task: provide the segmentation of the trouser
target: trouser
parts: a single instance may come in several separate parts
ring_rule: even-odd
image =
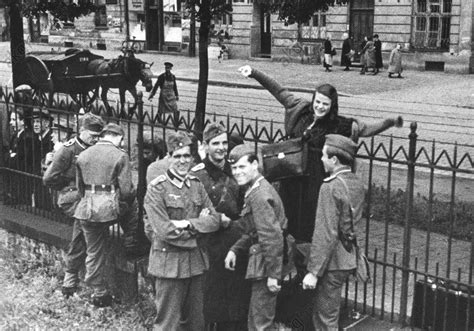
[[[207,322],[205,331],[247,331],[248,329],[247,322],[237,321],[230,321],[228,322],[220,322],[208,323]]]
[[[87,285],[93,288],[95,296],[104,296],[107,292],[105,277],[109,231],[110,222],[100,223],[81,220],[80,223],[85,239],[87,256],[85,261],[86,269],[85,281]]]
[[[156,285],[156,291],[155,302],[157,311],[157,315],[154,326],[154,330],[163,331],[167,331],[174,330],[178,331],[185,330],[191,331],[204,330],[203,303],[203,276],[199,275],[193,277],[182,279],[157,278],[155,283]]]
[[[325,272],[323,276],[318,279],[315,296],[313,315],[313,323],[316,331],[337,331],[338,327],[341,297],[342,289],[347,279],[353,272],[353,270],[337,270]]]
[[[79,284],[79,279],[78,274],[84,263],[86,256],[86,244],[84,236],[82,229],[80,220],[75,219],[73,226],[72,238],[65,256],[66,264],[66,269],[63,284],[64,287],[77,287]]]
[[[274,323],[277,297],[277,293],[273,293],[268,290],[267,283],[267,279],[265,279],[252,281],[252,290],[249,309],[248,326],[249,331],[259,331],[274,330]]]

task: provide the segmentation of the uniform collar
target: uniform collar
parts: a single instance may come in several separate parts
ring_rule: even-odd
[[[260,186],[260,181],[264,179],[265,178],[261,175],[259,175],[253,183],[247,190],[245,194],[245,198],[247,198],[249,196],[252,191]]]
[[[223,173],[229,177],[233,176],[232,175],[230,164],[229,164],[226,159],[223,169],[217,166],[206,156],[206,158],[202,161],[204,164],[207,171],[212,178],[213,180],[217,181],[221,177]]]
[[[166,173],[166,175],[168,179],[172,184],[181,189],[184,186],[182,185],[186,185],[189,188],[191,184],[190,185],[190,180],[188,176],[184,177],[181,176],[177,174],[172,169],[168,169]]]
[[[351,168],[347,167],[347,168],[345,167],[334,173],[330,176],[326,178],[322,181],[327,182],[328,182],[334,179],[339,175],[343,173],[351,172],[352,171]]]

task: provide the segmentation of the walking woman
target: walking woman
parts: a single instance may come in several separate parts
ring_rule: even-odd
[[[324,43],[324,65],[326,69],[326,72],[330,72],[331,70],[333,59],[334,52],[331,41],[331,36],[328,34]]]
[[[397,78],[404,78],[401,76],[402,70],[403,72],[402,65],[402,61],[401,44],[397,44],[397,46],[392,50],[389,61],[389,65],[388,72],[389,72],[388,77],[393,79],[392,75],[394,74],[398,74]]]

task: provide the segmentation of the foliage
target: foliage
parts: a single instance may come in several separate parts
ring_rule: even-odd
[[[232,12],[232,4],[225,0],[187,0],[185,4],[187,11],[191,11],[194,7],[195,10],[196,20],[202,22],[209,22],[212,18],[221,16]]]
[[[453,206],[452,215],[450,210],[451,204],[449,201],[444,201],[438,200],[435,196],[431,202],[425,197],[419,194],[414,196],[413,207],[412,227],[426,231],[429,231],[449,236],[451,231],[453,238],[464,240],[472,240],[473,236],[474,226],[472,222],[474,218],[474,203],[456,201]],[[376,220],[383,221],[387,220],[390,224],[404,225],[405,221],[406,193],[403,190],[391,191],[387,200],[387,190],[383,187],[373,185],[371,197],[371,218]],[[431,219],[430,216],[430,208],[431,210]]]
[[[315,12],[320,11],[327,11],[329,7],[338,4],[348,3],[348,0],[276,0],[255,0],[257,4],[264,6],[267,10],[269,12],[278,14],[280,20],[284,21],[286,25],[297,23],[303,23],[308,21]]]
[[[0,299],[0,330],[92,330],[101,329],[124,330],[146,330],[152,328],[155,311],[152,291],[144,284],[140,284],[140,297],[137,303],[114,303],[112,307],[102,308],[97,308],[89,304],[90,290],[84,288],[81,292],[66,300],[61,293],[61,281],[63,276],[60,251],[49,248],[42,248],[38,250],[37,242],[31,252],[19,252],[18,246],[14,249],[1,244],[7,240],[0,240],[0,280],[2,295]],[[5,232],[0,229],[0,238],[4,236]]]
[[[34,1],[30,0],[26,1],[22,4],[22,12],[26,17],[33,16],[37,17],[40,13],[44,13],[48,12],[56,18],[62,21],[74,21],[76,18],[87,15],[96,11],[97,7],[90,1],[83,0],[78,2],[78,4],[71,2],[67,3],[61,0],[42,0]]]

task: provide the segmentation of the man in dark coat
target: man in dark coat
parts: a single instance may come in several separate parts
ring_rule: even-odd
[[[341,66],[345,66],[344,71],[348,71],[350,70],[352,53],[351,55],[352,48],[351,41],[348,33],[344,33],[343,36],[343,43],[341,53]]]
[[[58,191],[57,205],[62,211],[66,217],[73,217],[78,202],[80,198],[76,184],[76,162],[78,155],[88,148],[96,143],[104,124],[100,117],[87,112],[81,120],[79,135],[65,143],[54,155],[53,159],[43,176],[43,184]],[[86,252],[86,245],[80,221],[76,219],[73,226],[72,238],[66,253],[66,269],[64,278],[62,291],[64,296],[68,297],[72,295],[78,290],[79,280],[78,273],[84,263]]]
[[[375,34],[373,38],[374,39],[375,55],[375,63],[376,61],[375,68],[375,72],[378,73],[380,68],[383,68],[382,51],[382,44],[379,38],[378,34]]]
[[[247,323],[248,308],[250,297],[250,284],[245,278],[247,259],[247,254],[240,255],[237,270],[233,272],[225,269],[224,262],[225,255],[242,234],[242,230],[232,221],[229,226],[222,228],[218,231],[208,235],[205,242],[209,255],[209,271],[205,274],[204,293],[204,317],[209,329],[215,331],[219,330],[224,331],[247,330]],[[226,159],[229,141],[227,132],[223,126],[217,123],[210,123],[203,132],[203,143],[206,155],[202,162],[191,169],[191,173],[201,180],[217,212],[232,220],[238,220],[243,203],[243,196],[242,191],[232,175],[231,166]]]
[[[75,210],[74,217],[79,220],[86,243],[86,272],[85,279],[86,283],[93,288],[92,303],[97,307],[111,306],[112,298],[108,291],[105,276],[105,269],[107,257],[107,245],[110,225],[118,221],[120,214],[120,202],[134,201],[136,191],[133,186],[129,156],[121,147],[124,135],[123,129],[118,124],[110,123],[102,129],[100,140],[93,146],[80,154],[76,163],[76,177],[78,189],[82,197]]]

